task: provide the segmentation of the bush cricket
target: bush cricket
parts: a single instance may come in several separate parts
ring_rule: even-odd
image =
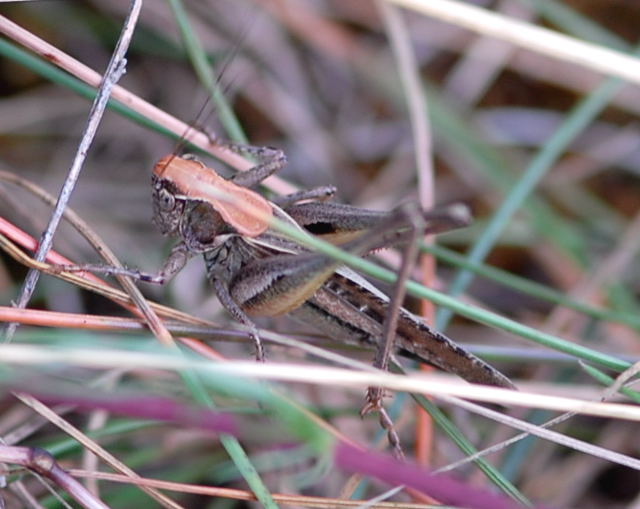
[[[325,201],[335,191],[330,188],[320,188],[287,196],[270,202],[251,189],[287,163],[284,154],[276,149],[244,146],[215,140],[231,150],[250,154],[258,158],[259,164],[246,172],[236,174],[228,180],[198,161],[172,155],[164,157],[155,165],[152,176],[154,220],[163,234],[175,236],[179,239],[158,275],[145,277],[147,281],[162,283],[179,271],[192,255],[203,253],[209,279],[220,301],[235,319],[251,328],[258,359],[263,359],[263,349],[250,315],[274,316],[286,313],[313,325],[338,341],[376,346],[381,340],[381,327],[389,300],[387,296],[366,280],[326,255],[308,252],[254,217],[250,217],[230,201],[218,200],[221,188],[238,203],[247,202],[267,216],[271,215],[328,239],[348,250],[362,255],[403,240],[403,233],[390,224],[394,215]],[[420,359],[472,382],[513,388],[512,383],[500,373],[406,310],[400,309],[395,346]],[[425,231],[430,234],[465,225],[469,219],[461,205],[424,213]]]

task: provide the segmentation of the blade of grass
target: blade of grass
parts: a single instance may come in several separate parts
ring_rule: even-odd
[[[636,329],[640,330],[640,315],[618,312],[613,310],[595,307],[575,300],[552,288],[513,274],[501,269],[488,265],[471,261],[466,257],[440,245],[422,245],[421,249],[437,256],[439,260],[464,269],[520,292],[554,304],[564,306],[596,319],[620,323]]]
[[[476,454],[477,450],[455,425],[435,404],[423,396],[419,395],[412,395],[415,401],[426,411],[427,411],[438,425],[460,449],[464,453],[468,455]],[[531,502],[505,477],[493,466],[487,462],[484,458],[480,457],[473,461],[480,469],[496,486],[513,499],[526,506],[531,507]]]
[[[96,95],[96,90],[92,87],[56,67],[40,58],[35,56],[4,39],[0,38],[0,54],[17,62],[21,65],[50,81],[69,89],[81,96],[89,100],[93,100]],[[143,116],[114,99],[110,99],[108,103],[108,108],[143,126],[154,130],[166,136],[177,140],[180,136],[176,134]]]
[[[211,100],[216,108],[216,112],[229,137],[234,141],[246,144],[248,140],[243,129],[224,96],[219,84],[225,70],[227,62],[223,63],[218,77],[214,79],[215,73],[209,62],[209,59],[197,35],[192,27],[181,0],[167,0],[173,12],[180,31],[185,48],[197,76],[203,87],[209,94]],[[235,47],[229,58],[231,62],[236,52]]]

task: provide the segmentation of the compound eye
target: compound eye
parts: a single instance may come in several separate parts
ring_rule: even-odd
[[[162,210],[169,211],[173,210],[175,206],[175,200],[174,196],[165,189],[161,189],[159,192],[159,205]]]

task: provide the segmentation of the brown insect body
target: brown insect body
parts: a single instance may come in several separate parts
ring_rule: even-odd
[[[339,240],[346,250],[360,254],[401,241],[403,236],[395,230],[389,231],[386,225],[394,215],[344,205],[317,201],[300,202],[318,194],[311,191],[283,199],[282,208],[247,188],[256,185],[284,164],[284,156],[274,149],[253,149],[276,151],[271,162],[261,164],[239,176],[241,185],[234,179],[224,179],[202,163],[173,156],[164,157],[155,165],[153,179],[154,217],[162,232],[179,238],[161,274],[163,280],[175,274],[193,254],[203,253],[209,279],[221,303],[239,321],[250,327],[261,358],[262,350],[257,331],[249,315],[273,316],[287,313],[318,328],[337,340],[360,345],[377,345],[382,339],[382,325],[389,303],[388,297],[369,282],[329,257],[308,251],[268,227],[268,218],[273,215],[311,233]],[[406,310],[401,308],[395,342],[396,346],[418,358],[473,382],[508,387],[514,386],[506,377]],[[423,213],[429,234],[467,224],[470,219],[465,209],[454,206],[446,209]]]

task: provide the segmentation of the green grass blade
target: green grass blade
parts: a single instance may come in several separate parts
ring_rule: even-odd
[[[248,141],[243,129],[233,111],[226,100],[215,76],[215,72],[210,64],[209,59],[200,41],[192,27],[181,0],[167,0],[173,12],[181,34],[188,55],[194,69],[204,89],[208,91],[211,100],[215,105],[217,114],[222,124],[233,141],[246,144]]]
[[[618,312],[613,310],[599,308],[574,300],[563,293],[547,286],[510,273],[504,270],[480,263],[471,262],[468,258],[440,245],[426,245],[422,244],[421,251],[432,254],[442,261],[469,271],[515,290],[551,303],[569,308],[596,319],[620,323],[636,329],[640,330],[640,316],[636,314]]]
[[[465,454],[472,455],[479,451],[473,446],[453,423],[436,405],[423,396],[419,395],[412,395],[416,402],[426,411],[427,411],[434,421]],[[492,482],[507,495],[521,504],[531,507],[531,503],[516,487],[493,466],[487,462],[484,458],[480,457],[473,461],[478,467],[487,477]]]
[[[222,445],[258,500],[265,508],[272,509],[278,509],[278,506],[253,464],[237,438],[231,435],[224,434],[220,434],[219,438]],[[198,374],[190,370],[180,372],[180,374],[185,384],[198,403],[209,408],[216,408],[215,404],[207,392]],[[177,355],[182,355],[181,350],[175,349]]]

